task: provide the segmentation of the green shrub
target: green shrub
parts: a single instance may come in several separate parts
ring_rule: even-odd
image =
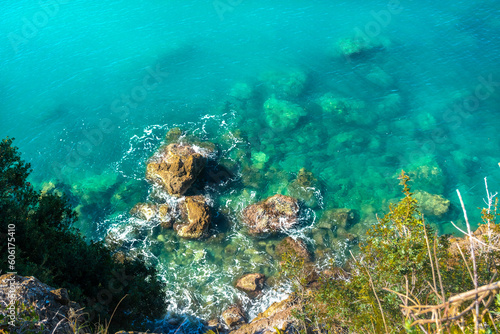
[[[42,194],[31,186],[27,179],[31,171],[30,165],[22,160],[17,148],[12,145],[12,139],[8,138],[0,141],[0,254],[7,257],[7,233],[10,226],[15,226],[15,270],[10,269],[6,259],[0,262],[0,269],[4,272],[16,271],[19,275],[34,276],[50,286],[67,288],[71,299],[85,306],[92,322],[103,321],[109,318],[115,307],[123,296],[128,295],[119,306],[114,317],[110,328],[143,329],[151,321],[162,316],[166,308],[163,290],[165,285],[158,278],[155,269],[146,265],[139,259],[126,259],[122,262],[113,261],[111,252],[100,242],[85,240],[73,226],[78,217],[64,198],[54,194]]]
[[[438,237],[431,227],[426,224],[408,184],[409,178],[403,171],[400,178],[404,196],[397,204],[390,206],[389,212],[368,230],[365,241],[360,245],[360,255],[349,261],[350,273],[347,279],[324,275],[320,277],[315,287],[302,294],[302,308],[296,317],[303,322],[305,331],[313,330],[321,332],[342,333],[347,331],[355,333],[420,333],[423,327],[431,334],[435,328],[434,323],[420,327],[410,326],[416,318],[410,318],[409,312],[402,312],[402,304],[412,304],[406,296],[419,305],[439,305],[455,294],[475,289],[467,267],[471,268],[470,255],[465,248],[465,261],[457,251],[452,251],[449,235]],[[498,252],[487,251],[477,256],[478,286],[490,283],[498,269]],[[467,314],[459,319],[466,327],[472,324],[472,314]],[[485,216],[483,211],[483,218],[494,224],[496,208]],[[294,275],[301,272],[300,263],[293,270],[285,267],[285,271]],[[458,327],[456,321],[445,325],[451,330]],[[492,322],[485,316],[482,320],[487,328]],[[426,320],[430,314],[419,317]]]

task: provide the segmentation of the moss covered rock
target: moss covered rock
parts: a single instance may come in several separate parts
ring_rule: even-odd
[[[309,251],[304,241],[299,239],[294,239],[291,237],[287,237],[281,241],[276,247],[276,257],[280,258],[286,253],[293,253],[300,258],[304,259],[304,262],[308,262],[312,261],[312,255]]]
[[[330,230],[335,228],[340,227],[344,229],[348,229],[352,226],[357,222],[359,218],[357,212],[351,209],[345,208],[336,208],[325,211],[321,217],[317,225],[318,228],[328,229]]]
[[[423,214],[426,215],[436,216],[438,217],[442,216],[448,212],[450,207],[450,201],[446,199],[441,195],[433,194],[423,191],[416,191],[414,196]]]
[[[304,92],[307,81],[307,74],[299,69],[291,69],[287,71],[283,71],[267,72],[260,77],[268,94],[273,94],[280,98],[289,99],[298,97]]]
[[[317,179],[313,176],[312,172],[307,171],[305,168],[301,168],[295,180],[290,183],[288,187],[288,194],[292,197],[304,202],[304,204],[312,208],[314,208],[318,206],[317,192],[319,192],[319,184]]]
[[[306,114],[305,110],[298,105],[288,101],[279,99],[274,96],[265,101],[263,108],[264,108],[266,121],[271,128],[281,131],[294,129],[297,125],[299,121],[300,117],[305,116]]]

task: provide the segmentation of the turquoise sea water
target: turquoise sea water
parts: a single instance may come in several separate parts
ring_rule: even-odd
[[[305,237],[312,250],[327,251],[327,258],[341,261],[347,246],[343,238],[315,227],[325,210],[336,208],[355,208],[360,219],[350,232],[361,234],[398,194],[397,175],[402,168],[414,176],[414,189],[445,197],[452,202],[448,214],[427,217],[441,233],[452,233],[451,220],[464,227],[455,189],[461,191],[472,219],[478,220],[477,207],[483,206],[485,176],[492,191],[499,190],[500,72],[500,3],[496,1],[304,1],[128,1],[91,2],[78,0],[39,1],[2,1],[0,19],[0,135],[14,137],[24,156],[34,166],[33,183],[43,188],[49,181],[68,194],[81,215],[79,227],[87,236],[103,239],[108,232],[119,233],[128,249],[145,254],[161,271],[169,285],[168,299],[172,302],[165,314],[191,314],[208,320],[230,303],[241,300],[252,317],[283,294],[272,286],[255,302],[230,287],[233,281],[244,272],[257,271],[273,276],[278,262],[266,251],[266,245],[275,242],[248,238],[242,231],[238,213],[247,205],[276,193],[290,194],[289,186],[301,168],[306,168],[316,179],[310,200],[304,205],[303,224],[290,234]],[[217,215],[211,232],[214,237],[206,241],[182,241],[167,232],[160,235],[150,224],[129,216],[128,211],[138,202],[158,197],[144,179],[146,161],[160,145],[167,131],[175,126],[219,146],[218,161],[235,173],[233,178],[222,184],[202,184]],[[350,38],[369,42],[361,43],[371,49],[350,58],[339,54],[339,44]],[[273,98],[299,106],[299,113],[273,115],[265,106]],[[236,252],[228,256],[227,245],[235,246]]]

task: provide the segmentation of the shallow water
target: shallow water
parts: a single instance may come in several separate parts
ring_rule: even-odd
[[[310,171],[315,178],[313,194],[304,207],[304,223],[290,234],[306,238],[313,249],[327,249],[329,256],[341,261],[346,247],[345,241],[334,234],[326,235],[315,227],[327,208],[352,208],[359,212],[360,220],[349,232],[361,234],[374,219],[375,213],[385,213],[389,201],[399,197],[397,174],[403,169],[412,174],[414,189],[440,195],[452,201],[449,213],[438,217],[427,216],[441,234],[453,232],[450,220],[464,226],[455,190],[460,189],[473,222],[479,222],[477,207],[483,206],[485,176],[492,191],[499,189],[499,147],[500,71],[497,63],[500,52],[500,4],[495,1],[400,1],[400,6],[390,7],[394,2],[366,1],[318,1],[313,4],[296,1],[235,1],[178,2],[153,0],[146,2],[125,0],[90,3],[79,0],[40,3],[36,1],[4,1],[0,6],[2,46],[0,68],[0,135],[14,137],[24,156],[34,166],[33,182],[41,187],[50,181],[68,194],[82,216],[78,227],[89,236],[102,239],[109,231],[121,231],[128,247],[145,253],[161,270],[170,288],[166,298],[173,301],[167,313],[193,314],[208,319],[233,302],[241,299],[253,317],[282,293],[269,287],[265,296],[252,302],[230,286],[237,276],[248,271],[262,271],[269,275],[275,274],[278,261],[266,252],[263,240],[249,239],[241,230],[239,214],[243,207],[276,193],[286,194],[301,167]],[[137,202],[152,199],[155,194],[144,175],[147,160],[161,144],[167,131],[175,126],[219,146],[217,161],[234,171],[234,177],[223,184],[200,184],[219,215],[210,231],[217,241],[185,242],[127,214]],[[378,46],[360,56],[346,57],[338,54],[338,40],[365,35]],[[300,117],[289,119],[266,114],[264,106],[273,96],[301,107]],[[325,97],[349,99],[351,109],[340,115]],[[221,255],[228,245],[234,245],[238,251],[231,256]]]

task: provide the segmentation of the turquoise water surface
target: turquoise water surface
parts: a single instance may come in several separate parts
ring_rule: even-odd
[[[442,233],[454,233],[451,220],[464,227],[455,189],[460,189],[475,225],[479,218],[476,208],[483,206],[485,176],[492,191],[499,190],[500,66],[500,1],[374,1],[228,1],[114,0],[105,2],[76,0],[8,1],[0,3],[0,95],[0,135],[14,137],[26,160],[33,164],[33,184],[48,189],[53,186],[66,193],[80,214],[79,228],[87,236],[100,239],[111,233],[133,254],[140,252],[159,268],[168,285],[169,317],[188,314],[209,320],[233,302],[241,301],[252,317],[286,293],[270,285],[261,297],[252,301],[231,286],[242,273],[259,271],[273,277],[279,263],[269,250],[281,237],[274,240],[251,239],[241,230],[240,211],[246,206],[276,193],[293,194],[292,184],[302,167],[313,174],[303,207],[303,224],[289,234],[305,238],[322,266],[331,259],[341,262],[349,245],[337,232],[328,234],[316,226],[326,210],[334,208],[353,208],[360,216],[349,232],[359,235],[399,196],[397,174],[404,168],[413,178],[413,188],[451,200],[449,211],[427,218]],[[155,193],[145,179],[145,163],[162,142],[167,131],[175,127],[218,145],[217,161],[231,171],[232,177],[222,182],[196,185],[207,195],[216,214],[208,241],[184,241],[169,232],[158,232],[152,224],[130,216],[127,212],[139,201],[173,201],[164,194]],[[347,55],[341,53],[353,43],[363,49],[359,54]]]

